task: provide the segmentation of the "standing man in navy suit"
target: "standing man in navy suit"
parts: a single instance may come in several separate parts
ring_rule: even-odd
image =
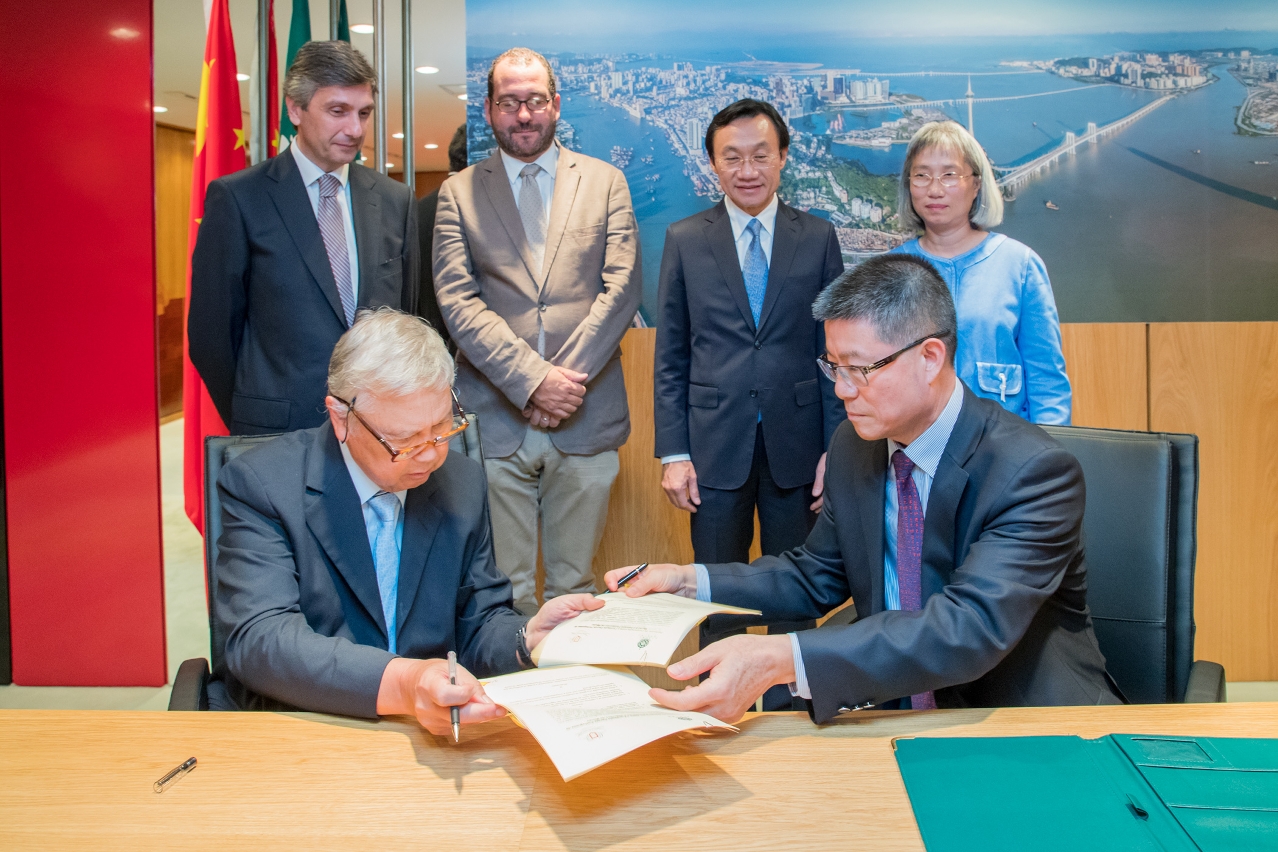
[[[802,544],[814,522],[819,505],[825,447],[844,416],[831,384],[821,382],[816,360],[825,350],[824,332],[812,317],[811,305],[822,288],[844,271],[837,239],[830,222],[780,203],[776,193],[789,146],[789,131],[772,104],[745,98],[725,108],[710,123],[704,144],[726,198],[717,206],[669,226],[661,268],[655,368],[655,451],[663,465],[662,486],[673,505],[691,513],[691,537],[698,563],[747,562],[757,506],[763,554],[775,555]]]
[[[231,434],[265,434],[317,426],[325,420],[325,370],[336,340],[352,325],[357,308],[388,306],[411,312],[416,308],[419,256],[415,200],[409,187],[353,162],[361,150],[374,103],[377,77],[365,58],[344,41],[310,42],[300,49],[284,80],[284,97],[298,136],[290,149],[271,159],[210,183],[193,258],[188,324],[189,354]]]

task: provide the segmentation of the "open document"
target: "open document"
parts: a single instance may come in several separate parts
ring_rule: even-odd
[[[503,707],[539,742],[565,781],[569,781],[643,745],[680,731],[704,727],[738,730],[705,714],[672,710],[656,704],[648,695],[649,686],[632,673],[623,669],[578,665],[545,669],[537,668],[483,681],[487,696]]]
[[[620,592],[599,595],[605,603],[604,608],[581,614],[556,626],[532,654],[539,667],[585,664],[666,666],[685,636],[710,614],[761,615],[759,611],[708,603],[664,593],[631,598]]]

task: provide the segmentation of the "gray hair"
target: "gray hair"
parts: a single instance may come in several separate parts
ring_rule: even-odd
[[[969,220],[973,226],[985,230],[998,226],[1003,221],[1003,199],[990,160],[974,137],[959,123],[949,120],[924,124],[911,139],[906,152],[898,188],[898,209],[902,224],[908,229],[918,232],[924,230],[924,223],[913,207],[910,189],[910,177],[916,157],[925,150],[935,148],[953,152],[959,155],[975,175],[979,176],[979,183],[976,197],[969,215]]]
[[[839,320],[868,322],[881,340],[899,348],[929,335],[946,343],[948,363],[953,364],[957,335],[957,323],[954,302],[947,286],[932,264],[920,257],[906,254],[885,254],[871,258],[837,278],[820,293],[813,306],[813,316],[819,322]]]
[[[377,80],[375,72],[363,54],[353,48],[348,42],[335,40],[331,41],[313,41],[305,43],[298,51],[286,74],[283,85],[283,95],[303,110],[307,109],[312,98],[319,89],[330,86],[349,87],[368,85],[375,96],[377,91]]]
[[[487,77],[487,95],[490,101],[493,97],[495,88],[495,71],[498,65],[504,61],[508,61],[517,66],[530,66],[539,63],[545,70],[549,81],[548,88],[549,99],[553,100],[557,92],[555,75],[548,61],[542,54],[525,47],[514,47],[504,52],[493,60]]]
[[[449,389],[454,381],[454,364],[441,337],[427,321],[389,307],[361,310],[351,328],[344,333],[336,344],[329,363],[328,390],[331,395],[349,402],[361,394],[366,393],[396,397],[427,389]]]

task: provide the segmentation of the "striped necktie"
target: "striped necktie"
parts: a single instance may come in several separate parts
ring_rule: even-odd
[[[345,225],[337,195],[342,189],[341,180],[330,174],[323,174],[319,180],[320,195],[317,219],[336,284],[348,327],[353,324],[356,307],[356,301],[351,272]]]
[[[922,607],[921,568],[921,553],[923,540],[924,516],[918,492],[912,477],[914,462],[901,450],[896,450],[892,457],[898,500],[897,543],[897,558],[896,563],[900,596],[900,607],[902,611],[919,611]],[[919,710],[936,709],[934,694],[930,691],[911,696],[911,707]]]

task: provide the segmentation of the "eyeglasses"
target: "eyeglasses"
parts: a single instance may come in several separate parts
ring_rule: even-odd
[[[546,110],[551,103],[551,99],[537,94],[529,98],[521,100],[513,97],[504,97],[495,101],[495,105],[501,113],[512,114],[519,112],[521,106],[526,106],[530,113],[539,113]]]
[[[735,171],[743,167],[747,161],[758,170],[764,170],[775,166],[780,158],[778,154],[771,153],[769,154],[756,154],[749,157],[743,157],[735,155],[726,155],[715,158],[719,165],[726,170]]]
[[[348,415],[352,413],[364,427],[390,454],[392,463],[398,461],[400,457],[410,458],[429,446],[438,448],[469,427],[469,421],[457,398],[455,391],[450,391],[455,411],[452,420],[452,428],[440,435],[418,444],[400,449],[395,448],[354,409],[355,398],[348,402],[339,397],[333,396],[335,400],[346,406]]]
[[[947,172],[935,177],[926,173],[915,173],[910,176],[910,184],[918,188],[928,188],[934,180],[939,180],[944,187],[951,188],[958,186],[965,177],[978,177],[975,173],[962,174],[951,172]]]
[[[880,360],[867,366],[853,365],[838,365],[821,355],[816,359],[822,374],[830,380],[836,382],[841,379],[857,387],[866,387],[869,383],[870,373],[887,366],[909,350],[933,338],[944,338],[950,335],[951,331],[943,331],[923,337],[913,342]]]

